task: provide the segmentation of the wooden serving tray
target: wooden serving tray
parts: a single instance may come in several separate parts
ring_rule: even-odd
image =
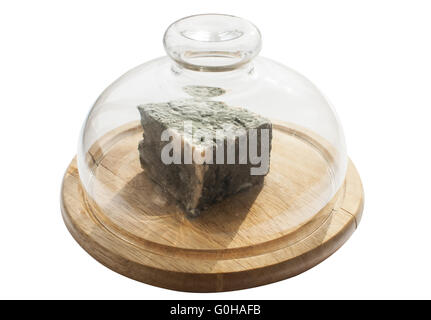
[[[327,166],[332,160],[334,152],[324,140],[303,129],[286,124],[273,124],[273,136],[270,173],[266,176],[264,184],[236,194],[213,206],[194,219],[188,219],[172,200],[149,178],[140,166],[137,145],[142,136],[142,130],[138,122],[134,122],[113,130],[94,143],[88,152],[87,163],[93,172],[90,197],[81,184],[75,158],[70,164],[65,174],[62,188],[61,207],[65,224],[77,242],[98,261],[115,271],[133,279],[157,286],[181,291],[206,292],[235,290],[267,284],[294,276],[314,266],[328,257],[340,247],[354,231],[359,223],[363,208],[363,191],[359,175],[353,164],[349,161],[345,182],[331,200],[326,187],[332,178]],[[322,203],[328,203],[321,210]]]

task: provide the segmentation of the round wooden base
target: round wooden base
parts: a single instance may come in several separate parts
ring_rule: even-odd
[[[319,183],[327,173],[321,156],[313,156],[316,144],[311,148],[310,139],[298,138],[298,132],[292,133],[281,127],[275,129],[271,159],[271,170],[262,187],[230,197],[212,207],[209,212],[195,219],[189,219],[173,204],[168,202],[140,168],[136,149],[137,143],[142,134],[138,126],[111,133],[96,145],[100,149],[92,151],[92,160],[96,159],[98,167],[94,172],[106,189],[92,191],[100,197],[95,201],[88,196],[81,184],[75,158],[70,165],[64,177],[61,196],[61,205],[64,221],[71,234],[82,247],[97,260],[114,271],[136,280],[160,287],[183,291],[198,292],[210,292],[236,290],[267,284],[294,276],[318,264],[337,250],[355,230],[360,220],[363,207],[363,191],[359,175],[353,164],[349,162],[344,183],[329,203],[318,212],[314,212],[300,201],[295,201],[312,188],[318,198],[321,193]],[[110,151],[99,159],[95,156],[101,149]],[[286,181],[297,182],[285,190]],[[109,148],[102,147],[109,142]]]

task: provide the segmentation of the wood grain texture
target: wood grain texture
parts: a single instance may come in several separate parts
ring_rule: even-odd
[[[345,182],[332,199],[327,187],[332,178],[327,165],[331,163],[335,151],[322,139],[302,130],[283,124],[274,125],[273,146],[271,157],[271,170],[263,185],[235,195],[213,206],[196,219],[187,219],[172,199],[165,195],[140,167],[138,157],[137,144],[143,133],[138,123],[130,123],[109,133],[97,141],[90,149],[86,160],[93,176],[85,191],[81,184],[75,158],[70,165],[63,179],[61,202],[63,217],[67,227],[78,243],[91,255],[100,262],[113,270],[136,280],[161,287],[183,291],[202,292],[225,291],[252,287],[278,281],[298,274],[316,265],[337,250],[355,230],[360,220],[363,207],[363,190],[359,176],[351,161],[348,166]]]

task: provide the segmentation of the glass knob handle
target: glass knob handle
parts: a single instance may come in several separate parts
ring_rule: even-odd
[[[168,27],[164,36],[164,46],[168,56],[180,65],[186,68],[198,71],[227,71],[235,69],[251,61],[260,51],[262,43],[260,32],[256,26],[247,20],[235,16],[219,14],[204,14],[186,17],[175,22]]]

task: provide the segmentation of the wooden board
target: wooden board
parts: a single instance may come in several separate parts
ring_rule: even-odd
[[[62,191],[62,214],[68,229],[79,244],[98,261],[115,271],[134,279],[157,286],[178,290],[197,292],[226,291],[252,287],[278,281],[298,274],[316,265],[337,250],[355,230],[360,220],[363,207],[363,191],[359,176],[351,161],[348,166],[345,182],[332,198],[331,184],[333,177],[328,167],[332,164],[335,151],[322,139],[308,132],[283,124],[274,124],[270,172],[265,179],[264,185],[242,192],[214,205],[197,218],[193,219],[186,218],[174,201],[149,179],[139,163],[137,145],[142,136],[142,131],[138,123],[130,123],[107,134],[90,147],[86,161],[92,175],[84,190],[80,181],[75,158],[71,163],[64,177]]]

